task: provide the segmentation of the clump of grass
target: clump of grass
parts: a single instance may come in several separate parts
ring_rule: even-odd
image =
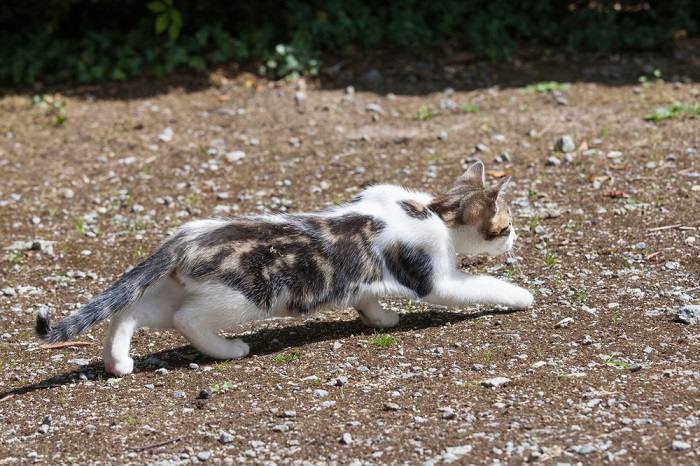
[[[618,311],[614,311],[611,315],[609,320],[611,324],[619,324],[622,320],[622,319]]]
[[[369,342],[374,346],[381,348],[387,348],[392,346],[396,343],[396,339],[392,335],[386,334],[381,334],[376,336]]]
[[[481,110],[479,105],[475,104],[461,104],[457,107],[464,113],[476,113],[480,111]]]
[[[529,85],[523,88],[521,91],[522,94],[540,93],[563,92],[569,90],[569,84],[565,83],[561,83],[554,81],[548,81],[546,82],[541,82]]]
[[[44,95],[34,95],[32,99],[33,105],[43,110],[46,114],[50,116],[52,125],[59,127],[64,125],[68,118],[65,107],[65,101],[57,97]]]
[[[226,391],[232,389],[234,385],[231,381],[224,381],[223,384],[219,385],[220,384],[215,384],[209,385],[209,389],[212,393],[216,393],[222,391]]]
[[[644,120],[656,122],[676,118],[682,116],[684,108],[682,104],[676,101],[671,104],[667,106],[657,108],[654,113],[648,114],[644,116]]]
[[[86,230],[85,220],[81,217],[77,217],[74,221],[74,225],[76,230],[81,234],[85,234]]]
[[[556,252],[547,250],[545,253],[544,262],[546,266],[551,267],[555,266],[558,262],[558,256]]]
[[[23,260],[23,257],[21,253],[11,251],[7,253],[6,257],[8,262],[13,265],[17,265],[21,264]]]
[[[585,289],[581,288],[576,290],[576,299],[579,303],[580,304],[584,304],[586,300],[586,293]]]
[[[427,105],[422,105],[416,113],[415,119],[419,121],[427,121],[438,115],[439,113],[438,111],[433,109]]]
[[[611,358],[609,358],[603,362],[607,366],[617,367],[622,368],[629,368],[630,364],[629,363],[624,361]]]
[[[273,362],[281,364],[287,364],[295,361],[299,359],[300,355],[297,351],[293,351],[288,353],[279,353],[273,356],[272,359]]]

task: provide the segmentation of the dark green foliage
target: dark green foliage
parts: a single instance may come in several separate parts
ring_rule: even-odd
[[[460,0],[387,2],[376,0],[309,0],[237,2],[218,0],[7,0],[0,3],[0,83],[120,80],[139,75],[163,75],[177,68],[201,69],[229,61],[258,61],[260,71],[272,77],[315,73],[318,69],[316,58],[323,54],[339,56],[350,51],[386,46],[417,50],[443,45],[469,49],[493,59],[507,59],[521,42],[585,51],[649,49],[670,44],[675,37],[698,34],[700,26],[700,2],[693,0],[642,1],[620,0],[559,0]]]

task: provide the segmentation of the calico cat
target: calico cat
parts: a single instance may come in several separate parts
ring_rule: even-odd
[[[489,276],[473,276],[456,269],[456,254],[497,256],[510,250],[516,237],[509,210],[502,195],[509,180],[504,178],[493,187],[485,187],[483,163],[476,162],[445,192],[435,196],[390,185],[369,186],[350,202],[317,213],[259,216],[195,221],[184,225],[149,257],[88,303],[53,327],[45,310],[37,313],[36,332],[40,339],[53,343],[67,340],[103,320],[112,317],[103,351],[106,371],[120,376],[134,371],[128,348],[134,331],[141,326],[178,330],[201,352],[217,359],[244,358],[250,347],[240,339],[226,339],[217,332],[251,321],[278,316],[301,316],[323,307],[355,307],[363,323],[371,327],[388,328],[398,324],[399,314],[382,308],[379,299],[386,295],[395,295],[441,305],[496,304],[525,310],[533,303],[533,295],[523,288]]]

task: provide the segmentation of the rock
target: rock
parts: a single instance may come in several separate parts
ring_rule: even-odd
[[[335,341],[332,346],[332,350],[335,351],[339,350],[342,346],[342,343]]]
[[[297,412],[294,410],[286,410],[282,412],[282,417],[287,418],[293,418],[297,416]]]
[[[383,410],[386,411],[398,411],[402,408],[397,404],[392,402],[385,402],[383,405]]]
[[[700,305],[688,305],[681,308],[676,314],[673,320],[687,325],[694,325],[700,322]]]
[[[63,197],[68,200],[73,199],[75,195],[74,191],[71,189],[67,188],[63,190]]]
[[[173,128],[167,127],[162,131],[158,137],[159,140],[165,142],[169,142],[172,140],[174,133],[172,129]]]
[[[166,375],[168,374],[168,370],[166,368],[162,367],[158,369],[154,372],[160,375]]]
[[[599,450],[596,447],[591,444],[586,444],[584,445],[577,445],[570,448],[571,451],[578,454],[585,455],[593,453]]]
[[[224,431],[222,431],[219,437],[218,441],[222,444],[228,444],[233,442],[234,441],[234,437],[229,433]]]
[[[441,413],[441,417],[444,419],[449,420],[454,418],[455,417],[455,413],[453,409],[449,407],[446,407],[442,408],[438,408]]]
[[[238,151],[231,151],[226,153],[225,155],[225,159],[229,162],[236,162],[241,160],[246,157],[246,155],[244,151],[236,150]]]
[[[325,390],[321,389],[316,389],[313,391],[313,395],[317,397],[327,397],[329,394],[329,392]]]
[[[485,367],[484,365],[476,363],[475,363],[471,365],[471,370],[474,371],[482,371]]]
[[[440,131],[437,136],[438,140],[444,141],[448,139],[448,135],[447,131],[443,131],[445,130],[441,131]]]
[[[554,150],[566,153],[569,153],[574,151],[576,147],[573,138],[569,135],[564,135],[556,141],[554,146]]]
[[[510,384],[512,383],[511,379],[504,377],[493,377],[495,378],[485,379],[481,381],[481,385],[485,387],[498,387]]]
[[[494,157],[494,162],[496,163],[500,163],[509,162],[513,159],[510,153],[506,151],[500,153]]]
[[[349,379],[345,376],[340,376],[336,378],[331,380],[328,384],[328,385],[340,387],[347,384]]]
[[[589,335],[584,335],[581,340],[581,344],[587,346],[592,344],[593,342],[593,340],[591,336]]]
[[[683,451],[688,450],[692,447],[689,443],[677,440],[672,441],[672,449],[676,451]]]
[[[212,394],[212,391],[208,388],[207,388],[200,390],[200,391],[197,398],[200,399],[207,399],[211,398]]]
[[[199,461],[205,462],[209,460],[211,458],[212,454],[210,451],[203,451],[198,453],[197,452],[196,456]]]
[[[144,384],[144,388],[151,390],[155,389],[155,385],[151,383],[147,383],[149,384]]]
[[[547,166],[560,166],[561,164],[561,160],[554,156],[551,156],[547,158],[545,164]]]
[[[287,432],[290,430],[289,425],[285,424],[277,424],[279,425],[275,425],[272,427],[272,431],[277,432]]]
[[[482,143],[478,143],[479,144],[476,144],[475,149],[478,153],[479,152],[485,153],[490,151],[489,147]]]
[[[90,360],[85,358],[74,358],[76,359],[71,359],[67,361],[70,364],[74,364],[80,366],[86,366],[90,364]]]
[[[186,396],[186,392],[177,390],[173,392],[173,396],[176,398],[185,398]]]
[[[609,151],[607,154],[607,158],[613,159],[617,159],[622,157],[623,155],[624,154],[620,151],[612,150],[614,151]]]
[[[669,261],[665,263],[664,266],[667,270],[676,270],[680,268],[680,263],[676,261]]]
[[[567,327],[575,321],[572,317],[566,317],[555,324],[555,328],[565,328]]]
[[[373,103],[368,103],[365,110],[371,113],[380,114],[380,115],[384,113],[383,109],[379,104]]]
[[[343,433],[340,439],[340,443],[344,445],[348,445],[352,444],[353,440],[351,434],[346,432],[347,433]]]

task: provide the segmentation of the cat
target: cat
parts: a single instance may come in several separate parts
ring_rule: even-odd
[[[128,355],[132,334],[139,327],[177,329],[201,352],[217,359],[244,358],[250,347],[240,339],[226,339],[217,333],[246,322],[272,317],[304,315],[323,307],[355,307],[363,324],[377,328],[396,327],[400,314],[383,308],[378,299],[388,294],[440,305],[490,304],[525,310],[533,303],[533,295],[525,289],[493,277],[468,275],[457,268],[455,254],[499,256],[512,248],[516,235],[503,194],[510,178],[503,178],[495,186],[485,187],[484,165],[479,161],[471,165],[449,190],[436,196],[391,185],[374,185],[348,202],[321,212],[203,220],[187,223],[156,249],[154,253],[77,311],[52,327],[46,310],[38,311],[35,330],[39,338],[50,343],[66,341],[106,318],[111,318],[103,353],[106,372],[121,376],[133,372],[134,360]]]

